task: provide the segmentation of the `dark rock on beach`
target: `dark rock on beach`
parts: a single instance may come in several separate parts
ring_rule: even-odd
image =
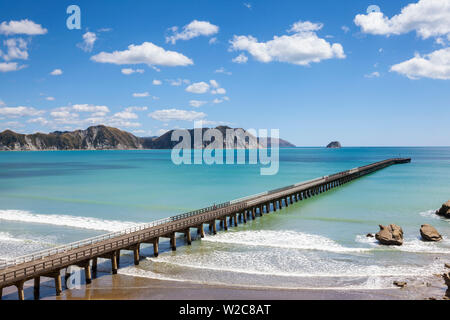
[[[403,288],[407,286],[407,282],[399,281],[394,281],[393,284],[398,287]]]
[[[420,229],[420,233],[422,237],[422,240],[427,241],[435,242],[443,240],[442,239],[442,237],[436,229],[432,226],[428,224],[423,224]]]
[[[399,246],[403,244],[403,232],[402,228],[394,224],[390,224],[392,225],[386,226],[379,225],[380,229],[381,230],[377,233],[376,233],[375,237],[381,244],[386,245],[395,245]]]
[[[450,200],[448,201],[442,205],[442,206],[437,212],[436,210],[436,214],[442,216],[446,218],[450,218]]]
[[[330,148],[334,149],[338,148],[342,148],[342,147],[339,141],[333,141],[329,143],[326,147],[326,148]]]
[[[372,233],[368,233],[366,236],[366,237],[371,238],[375,237],[374,236]]]

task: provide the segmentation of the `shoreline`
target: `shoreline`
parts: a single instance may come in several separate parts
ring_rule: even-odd
[[[82,284],[79,289],[64,289],[60,297],[55,296],[54,282],[47,278],[41,282],[40,300],[422,300],[431,298],[440,300],[444,296],[446,289],[442,280],[437,277],[430,285],[385,289],[352,289],[348,290],[342,289],[261,289],[249,287],[241,287],[221,285],[208,285],[177,281],[161,280],[118,274],[114,275],[99,272],[98,277],[89,285]],[[3,300],[17,300],[17,290],[13,287],[4,288]],[[33,285],[31,280],[24,285],[26,300],[33,300]]]

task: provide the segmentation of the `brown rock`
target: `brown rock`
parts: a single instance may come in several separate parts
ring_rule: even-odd
[[[390,224],[392,225],[386,226],[379,225],[380,229],[381,230],[377,233],[376,233],[375,237],[381,244],[386,245],[402,245],[403,243],[403,233],[402,228],[394,224]]]
[[[448,201],[442,205],[442,206],[437,212],[436,210],[436,214],[442,216],[446,218],[450,218],[450,200]]]
[[[424,241],[430,241],[434,242],[441,241],[442,239],[442,237],[436,229],[432,226],[428,224],[425,224],[421,226],[420,231],[421,236]]]
[[[447,285],[449,290],[450,290],[450,272],[446,273],[445,272],[442,276],[444,280],[446,285]]]
[[[447,263],[444,265],[445,267],[450,269],[450,263]]]
[[[407,282],[398,281],[394,281],[393,284],[398,287],[403,288],[407,286]]]

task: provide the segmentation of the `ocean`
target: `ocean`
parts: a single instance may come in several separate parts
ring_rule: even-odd
[[[383,289],[392,287],[393,280],[407,281],[420,286],[444,269],[444,263],[450,260],[450,221],[435,216],[434,211],[450,198],[450,147],[383,147],[377,148],[296,148],[280,150],[280,168],[277,175],[261,177],[259,165],[176,165],[172,163],[169,150],[107,151],[0,152],[0,259],[8,259],[51,247],[126,228],[138,223],[147,222],[345,170],[392,157],[412,157],[411,164],[394,165],[317,196],[225,231],[220,230],[216,236],[207,234],[201,241],[193,241],[192,246],[185,245],[182,235],[177,239],[177,252],[171,252],[167,240],[161,240],[159,257],[154,259],[152,247],[143,247],[140,255],[145,256],[138,267],[133,265],[131,253],[122,252],[120,273],[133,276],[199,283],[263,288],[362,289]],[[400,247],[382,246],[365,234],[378,232],[378,224],[398,224],[404,229],[405,243]],[[429,243],[420,241],[419,227],[425,223],[433,225],[445,237],[441,243]],[[109,262],[104,260],[99,268],[108,271]]]

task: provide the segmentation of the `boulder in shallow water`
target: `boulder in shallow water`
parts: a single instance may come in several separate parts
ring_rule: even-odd
[[[432,226],[428,224],[425,224],[421,226],[420,231],[421,236],[424,241],[430,241],[434,242],[441,241],[442,239],[442,237],[436,229]]]
[[[379,225],[380,229],[381,230],[377,233],[376,233],[375,237],[381,244],[386,245],[395,245],[399,246],[403,244],[403,232],[402,228],[394,224],[390,224],[389,226],[385,226]]]
[[[366,236],[366,237],[371,238],[375,237],[374,236],[372,233],[368,233]]]
[[[446,218],[450,218],[450,200],[445,203],[444,203],[440,209],[436,211],[436,214],[442,216]]]

